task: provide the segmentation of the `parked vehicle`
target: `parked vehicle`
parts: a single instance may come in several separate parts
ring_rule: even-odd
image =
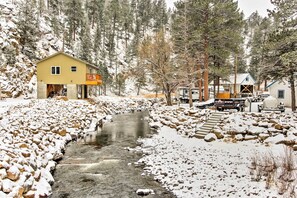
[[[283,103],[281,103],[275,98],[271,96],[268,96],[265,100],[264,98],[263,104],[258,105],[258,112],[267,111],[276,111],[285,112],[285,107]]]
[[[187,87],[179,87],[177,93],[177,97],[181,103],[189,103],[189,88]],[[193,102],[199,101],[199,89],[197,88],[192,88],[192,98]]]
[[[270,96],[270,93],[268,92],[264,92],[258,95],[258,101],[265,101],[263,100]]]
[[[239,111],[243,111],[245,106],[245,99],[243,98],[230,98],[228,99],[215,99],[214,104],[214,105],[218,111],[224,111],[226,109],[235,109]]]

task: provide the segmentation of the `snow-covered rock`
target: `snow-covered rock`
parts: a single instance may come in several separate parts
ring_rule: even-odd
[[[204,138],[205,141],[207,142],[211,142],[216,140],[217,138],[217,137],[214,133],[211,133],[207,134]]]

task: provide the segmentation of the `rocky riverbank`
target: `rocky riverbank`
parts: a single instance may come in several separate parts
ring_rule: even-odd
[[[150,101],[143,100],[117,99],[101,99],[85,101],[74,100],[68,101],[54,99],[46,100],[32,100],[25,103],[14,104],[9,107],[3,106],[4,100],[1,105],[2,107],[0,121],[0,197],[45,197],[51,194],[51,186],[54,181],[52,173],[56,166],[56,161],[61,159],[65,150],[66,143],[77,138],[83,138],[90,132],[94,131],[102,119],[104,121],[107,116],[113,113],[120,113],[135,110],[140,110],[152,106]]]

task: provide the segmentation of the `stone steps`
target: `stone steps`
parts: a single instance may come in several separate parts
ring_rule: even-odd
[[[203,139],[214,127],[220,123],[222,116],[226,113],[220,112],[214,112],[209,118],[195,133],[194,137],[201,139]]]

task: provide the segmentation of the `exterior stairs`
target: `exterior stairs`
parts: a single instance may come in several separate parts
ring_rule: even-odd
[[[194,136],[195,137],[199,139],[204,139],[204,138],[207,134],[211,132],[211,131],[216,125],[220,123],[222,116],[226,113],[222,112],[214,112],[209,118],[196,132]]]

